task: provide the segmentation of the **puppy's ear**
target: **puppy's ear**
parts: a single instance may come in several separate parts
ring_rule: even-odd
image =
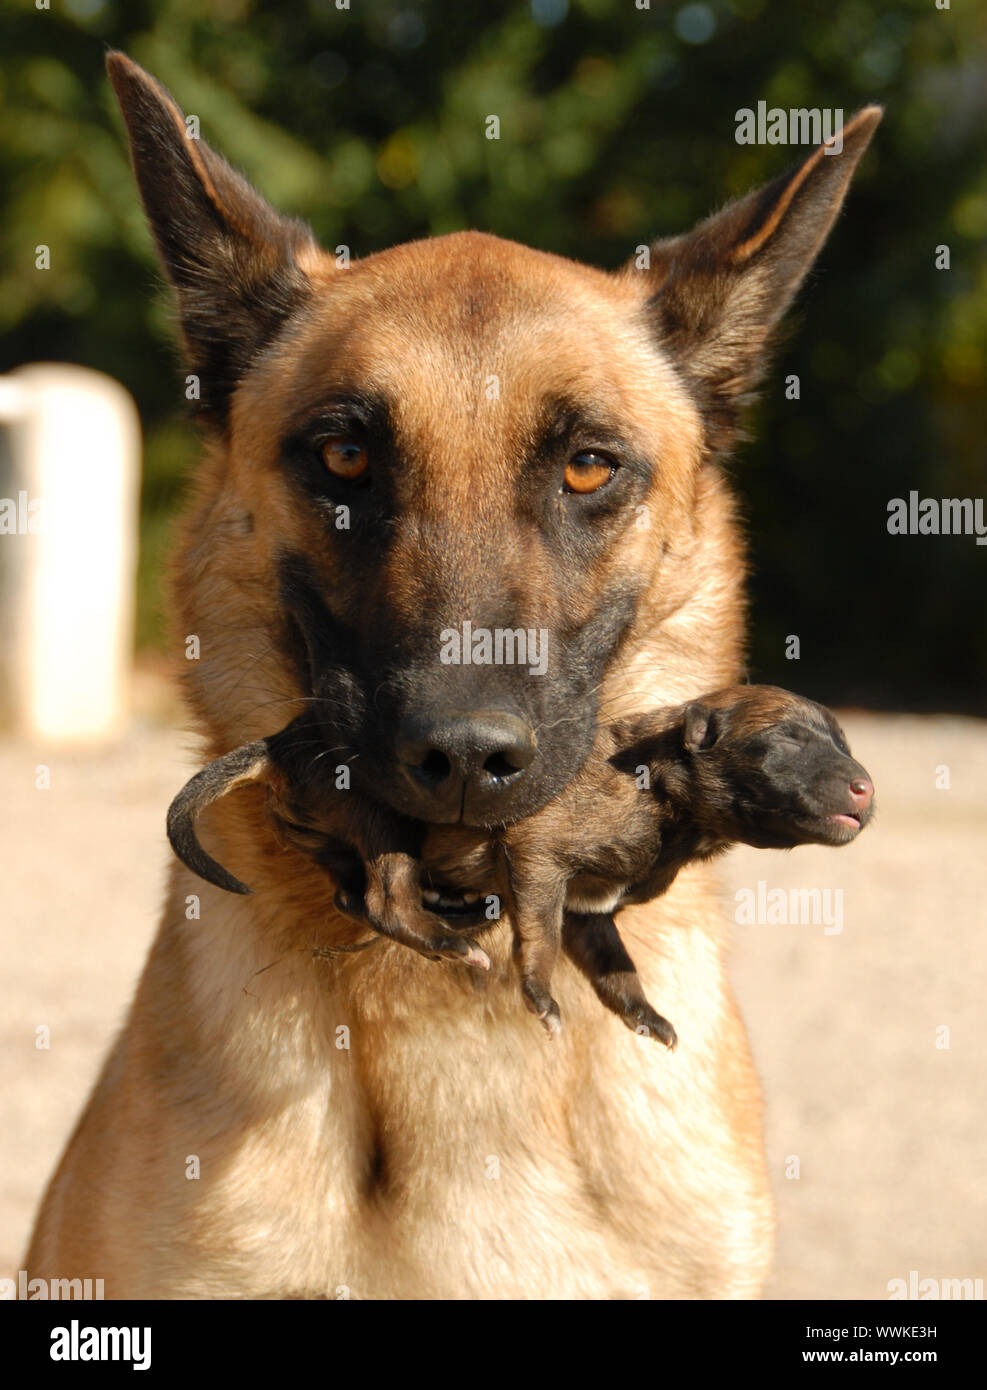
[[[684,236],[657,242],[650,248],[650,269],[646,272],[647,314],[661,341],[683,371],[703,415],[709,449],[714,453],[724,451],[735,439],[739,414],[766,366],[765,352],[769,336],[816,256],[840,208],[852,174],[883,114],[880,107],[870,106],[859,112],[829,141],[817,148],[798,169],[724,208]],[[641,277],[642,271],[629,268],[623,274]]]
[[[176,291],[190,370],[200,377],[199,413],[222,427],[226,421],[230,397],[242,374],[311,290],[304,267],[328,264],[304,224],[278,215],[224,160],[199,139],[190,138],[182,113],[166,91],[146,72],[122,53],[110,52],[106,66],[127,126],[133,166],[144,206],[166,275]]]
[[[690,752],[702,751],[712,747],[717,741],[721,732],[719,712],[700,702],[693,702],[686,707],[683,718],[682,739],[684,748]]]

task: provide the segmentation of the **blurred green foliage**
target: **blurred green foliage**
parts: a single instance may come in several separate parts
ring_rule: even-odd
[[[899,707],[977,708],[986,683],[987,639],[983,600],[987,550],[968,538],[888,537],[885,512],[891,496],[983,496],[987,330],[987,26],[980,6],[959,2],[942,11],[933,2],[711,0],[683,4],[636,0],[377,0],[296,0],[54,0],[49,11],[23,0],[4,17],[0,237],[1,370],[32,359],[77,361],[117,376],[137,398],[146,427],[139,640],[160,642],[159,570],[183,476],[194,466],[195,438],[185,422],[168,310],[130,174],[122,131],[102,65],[103,49],[120,46],[158,75],[215,144],[282,210],[306,217],[326,245],[348,244],[357,256],[412,237],[472,226],[613,268],[651,236],[678,232],[723,201],[782,171],[800,151],[735,144],[735,111],[764,99],[769,105],[852,109],[876,99],[888,109],[841,220],[795,310],[796,327],[783,342],[734,474],[745,503],[754,565],[752,673],[836,701]],[[34,270],[34,245],[51,245],[51,271]],[[786,634],[800,635],[801,662],[784,660]],[[801,400],[784,399],[786,374],[800,375]],[[483,138],[487,115],[500,116],[500,141]],[[934,269],[935,247],[950,246],[951,269]]]

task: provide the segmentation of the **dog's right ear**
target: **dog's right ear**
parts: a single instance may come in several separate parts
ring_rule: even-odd
[[[166,91],[145,71],[121,52],[110,52],[105,63],[127,127],[133,166],[144,206],[166,274],[177,293],[181,324],[191,370],[199,377],[199,413],[222,428],[226,423],[230,398],[240,377],[312,288],[305,268],[327,263],[305,224],[280,216],[209,146],[190,135],[182,113]]]
[[[646,318],[682,372],[701,409],[708,449],[714,454],[725,452],[735,440],[740,415],[766,366],[768,345],[773,331],[816,256],[840,208],[851,177],[882,116],[881,108],[868,106],[851,118],[835,136],[817,148],[797,169],[722,209],[685,235],[654,243],[650,248],[649,267],[644,280]],[[638,275],[635,262],[624,274]]]
[[[685,709],[682,728],[683,747],[690,752],[702,751],[712,747],[718,741],[720,730],[717,711],[700,702],[692,702]]]

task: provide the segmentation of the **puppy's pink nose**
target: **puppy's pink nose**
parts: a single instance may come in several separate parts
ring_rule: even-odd
[[[857,778],[850,782],[850,793],[855,806],[860,810],[866,809],[871,803],[874,789],[872,784],[867,778]]]

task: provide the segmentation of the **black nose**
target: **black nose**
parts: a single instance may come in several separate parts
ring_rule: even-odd
[[[435,814],[445,820],[459,819],[461,813],[468,813],[468,819],[495,813],[497,801],[521,779],[536,755],[536,739],[532,727],[521,717],[495,708],[463,711],[443,711],[433,716],[415,715],[405,718],[399,727],[396,754],[419,797],[424,793]]]

